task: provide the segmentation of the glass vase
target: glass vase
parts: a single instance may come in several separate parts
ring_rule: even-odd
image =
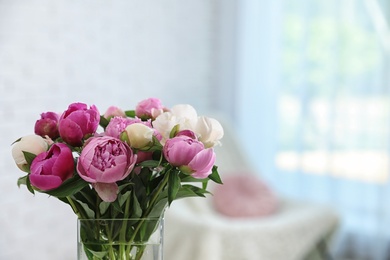
[[[78,260],[163,260],[163,244],[164,218],[159,218],[118,219],[78,219],[77,230],[78,228],[78,243],[77,250]]]

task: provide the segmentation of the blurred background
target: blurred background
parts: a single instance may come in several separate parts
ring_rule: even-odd
[[[23,186],[20,190],[15,183],[22,174],[14,164],[11,154],[11,143],[19,137],[33,133],[33,125],[43,111],[64,111],[70,103],[78,101],[96,105],[103,113],[111,104],[131,110],[141,99],[158,96],[167,107],[180,103],[192,104],[201,115],[216,111],[231,123],[247,158],[260,177],[282,197],[331,205],[340,215],[340,226],[332,246],[333,259],[390,259],[390,188],[389,184],[390,164],[390,2],[385,0],[229,0],[176,0],[154,1],[117,0],[111,1],[93,0],[0,0],[0,164],[0,259],[76,259],[76,219],[70,209],[55,199],[41,194],[32,195]]]

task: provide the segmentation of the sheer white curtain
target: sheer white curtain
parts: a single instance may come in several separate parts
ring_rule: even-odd
[[[389,259],[390,238],[390,205],[386,202],[390,196],[389,176],[390,170],[390,133],[389,32],[389,4],[384,1],[370,0],[315,0],[255,1],[246,0],[239,3],[239,29],[238,46],[239,68],[237,104],[238,110],[236,119],[239,123],[241,136],[254,164],[258,167],[259,171],[279,192],[285,196],[331,204],[340,212],[342,222],[333,254],[354,259]]]

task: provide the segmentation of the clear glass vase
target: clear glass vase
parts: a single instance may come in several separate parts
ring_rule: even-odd
[[[118,219],[78,219],[78,244],[77,249],[78,260],[163,260],[163,244],[164,218],[159,218]]]

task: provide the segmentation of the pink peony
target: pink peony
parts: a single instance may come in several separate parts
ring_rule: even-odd
[[[61,116],[59,123],[59,132],[62,139],[67,143],[73,146],[81,146],[84,138],[95,133],[99,124],[100,119],[100,115],[98,109],[93,104],[89,109],[85,103],[72,103],[68,108]]]
[[[136,123],[142,122],[141,119],[137,118],[131,119],[133,118],[113,117],[109,122],[105,130],[105,134],[108,136],[113,136],[111,137],[119,138],[121,133],[124,131],[127,126],[131,124]]]
[[[59,116],[57,113],[51,112],[41,113],[41,119],[37,120],[35,124],[34,130],[35,134],[39,135],[43,137],[48,136],[53,140],[59,137],[58,126]]]
[[[108,136],[103,136],[101,137],[94,137],[89,139],[80,155],[77,165],[77,170],[81,178],[90,183],[91,183],[102,200],[108,202],[112,202],[116,200],[118,191],[118,186],[115,182],[122,180],[130,174],[137,160],[137,155],[133,154],[131,148],[125,143],[116,138]]]
[[[177,136],[185,136],[189,137],[193,139],[197,139],[197,137],[195,133],[193,131],[189,130],[181,130],[183,131],[179,131],[176,135]]]
[[[156,98],[149,98],[147,99],[142,101],[138,103],[135,109],[135,113],[137,117],[142,118],[155,118],[166,110],[163,106],[160,100]]]
[[[29,176],[31,184],[35,187],[41,190],[45,191],[57,188],[66,180],[73,176],[74,168],[74,161],[71,149],[67,145],[60,143],[54,143],[47,152],[42,153],[38,154],[33,161],[31,165],[31,173]]]
[[[119,108],[115,106],[110,106],[106,111],[103,116],[105,117],[103,118],[109,119],[113,117],[126,117],[126,115],[124,111]]]
[[[167,140],[163,148],[163,152],[165,157],[169,163],[180,168],[181,171],[191,174],[192,177],[197,178],[206,178],[212,172],[212,168],[214,164],[215,160],[215,153],[211,148],[205,149],[203,143],[187,136],[178,136]]]

